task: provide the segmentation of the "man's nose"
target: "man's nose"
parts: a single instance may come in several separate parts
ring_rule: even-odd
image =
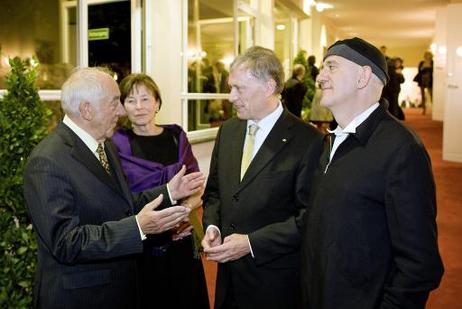
[[[126,112],[124,106],[119,102],[118,106],[118,110],[117,113],[118,117],[121,117],[126,115]]]
[[[229,100],[232,104],[235,100],[236,102],[237,94],[237,90],[236,90],[233,88],[231,88],[229,96]]]
[[[319,73],[316,78],[316,82],[321,83],[325,80],[326,76],[326,70],[325,68],[321,68]]]

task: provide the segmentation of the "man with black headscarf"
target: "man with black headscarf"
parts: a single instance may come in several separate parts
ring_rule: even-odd
[[[353,308],[424,308],[429,292],[438,286],[444,271],[437,245],[435,189],[430,159],[421,141],[415,134],[387,112],[387,107],[379,100],[382,89],[389,79],[385,58],[377,48],[362,39],[354,38],[337,42],[328,49],[321,72],[317,78],[322,91],[321,104],[331,110],[339,126],[327,137],[326,147],[316,172],[303,228],[301,280],[304,308],[326,309]]]

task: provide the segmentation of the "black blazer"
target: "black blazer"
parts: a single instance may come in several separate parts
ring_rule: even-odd
[[[112,171],[112,177],[105,172],[98,160],[76,134],[61,122],[54,132],[50,133],[33,151],[26,166],[24,177],[24,194],[38,242],[38,261],[34,294],[34,308],[137,308],[137,273],[135,255],[143,250],[140,234],[134,215],[147,202],[161,193],[167,194],[164,187],[141,194],[135,203],[127,186],[114,147],[106,141],[106,150]]]
[[[255,258],[249,254],[237,260],[218,265],[215,307],[220,308],[232,283],[235,298],[241,308],[296,308],[298,301],[299,245],[300,239],[299,229],[308,199],[311,178],[321,151],[321,137],[318,131],[284,110],[253,160],[241,182],[240,177],[240,167],[247,121],[234,118],[225,122],[219,130],[212,156],[209,176],[204,196],[204,228],[211,224],[219,226],[223,238],[234,233],[248,234]]]
[[[337,149],[325,174],[329,153],[328,146],[322,157],[316,175],[303,231],[301,281],[305,308],[324,309],[360,308],[364,309],[383,308],[423,308],[429,292],[438,286],[443,272],[443,268],[438,249],[435,217],[436,213],[435,189],[430,159],[419,138],[409,129],[389,114],[384,105],[380,105]]]

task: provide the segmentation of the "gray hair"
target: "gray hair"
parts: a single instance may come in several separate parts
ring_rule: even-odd
[[[304,75],[306,70],[305,71],[305,67],[301,64],[295,64],[292,71],[292,75],[294,78],[300,75]]]
[[[284,87],[284,71],[281,63],[273,51],[263,47],[255,46],[246,50],[244,54],[242,54],[235,58],[230,67],[231,71],[240,67],[243,67],[249,70],[250,74],[254,77],[262,81],[267,82],[270,78],[275,81],[276,85],[274,94],[280,94]]]
[[[93,105],[100,101],[103,97],[107,96],[106,90],[102,83],[102,77],[107,75],[108,77],[112,78],[104,69],[93,67],[89,67],[85,68],[79,68],[75,70],[65,82],[62,87],[61,96],[61,104],[62,108],[67,115],[74,116],[80,115],[79,107],[81,102],[85,101]]]

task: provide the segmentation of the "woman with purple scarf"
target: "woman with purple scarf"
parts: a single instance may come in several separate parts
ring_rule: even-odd
[[[155,124],[156,115],[160,108],[162,103],[159,89],[156,83],[148,76],[144,74],[130,74],[120,82],[121,101],[125,108],[128,118],[131,123],[131,129],[119,129],[113,136],[113,141],[118,148],[122,166],[132,192],[138,192],[167,183],[185,164],[188,173],[199,170],[197,161],[193,154],[185,133],[179,125],[159,125]],[[150,235],[144,242],[144,253],[140,260],[140,267],[142,308],[209,308],[207,289],[203,267],[197,251],[201,238],[202,227],[198,221],[196,211],[191,211],[190,222],[184,224],[174,231],[170,231],[159,235]],[[201,198],[202,192],[177,202],[195,209],[200,207],[202,202]]]

